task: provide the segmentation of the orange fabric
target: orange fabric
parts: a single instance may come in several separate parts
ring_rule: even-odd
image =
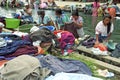
[[[38,50],[38,53],[34,54],[36,55],[40,54],[44,54],[45,51],[39,46],[37,46]]]
[[[109,13],[112,18],[116,17],[116,9],[114,8],[110,8],[109,11]]]
[[[98,48],[102,51],[107,51],[107,48],[104,44],[100,43],[100,44],[93,46],[96,48]]]
[[[63,32],[63,30],[56,30],[55,29],[54,34],[57,35],[57,33]]]
[[[1,66],[7,62],[9,60],[1,60],[0,62],[0,66]]]

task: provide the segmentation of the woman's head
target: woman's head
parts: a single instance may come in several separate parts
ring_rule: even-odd
[[[108,14],[104,16],[103,21],[104,25],[108,25],[111,21],[112,18],[110,18],[112,17]]]
[[[56,9],[55,12],[56,15],[59,16],[57,15],[62,15],[62,10],[60,9]]]
[[[100,0],[95,0],[95,2],[98,2]]]
[[[30,8],[30,5],[26,4],[28,5],[25,5],[25,8],[28,9]]]
[[[72,16],[74,19],[78,19],[79,15],[80,14],[76,11],[74,11],[72,12]]]

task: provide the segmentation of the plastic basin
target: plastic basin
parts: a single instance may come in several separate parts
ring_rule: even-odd
[[[6,28],[18,28],[20,23],[20,19],[10,18],[6,18],[5,20],[6,24]]]

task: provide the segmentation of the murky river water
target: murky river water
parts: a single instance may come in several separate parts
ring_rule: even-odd
[[[83,14],[85,13],[80,12],[80,15],[83,17],[84,21],[84,30],[86,34],[90,34],[90,35],[94,36],[94,31],[95,27],[92,26],[92,16],[88,14]],[[115,29],[114,27],[114,31],[111,37],[111,39],[115,42],[120,42],[120,20],[115,20],[114,25]],[[4,16],[2,15],[6,16],[6,15],[10,16],[10,14],[15,12],[16,11],[18,10],[13,10],[9,9],[8,10],[0,8],[0,15]],[[50,16],[54,21],[55,15],[54,10],[46,10],[45,13],[46,11],[46,15]],[[38,18],[36,10],[33,10],[33,14],[35,14],[33,16],[35,21],[38,21]],[[71,13],[67,12],[64,13],[67,13],[70,17]],[[99,21],[101,20],[96,20]],[[21,9],[17,9],[19,10]]]

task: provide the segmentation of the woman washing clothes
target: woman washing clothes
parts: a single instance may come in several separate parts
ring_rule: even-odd
[[[79,37],[83,37],[84,36],[83,23],[83,19],[80,15],[79,17],[79,13],[77,11],[73,11],[72,13],[72,17],[71,15],[70,19],[74,24],[77,28],[77,30],[76,30]]]
[[[39,25],[46,26],[50,26],[51,25],[51,21],[52,21],[49,17],[45,15],[45,11],[39,11],[37,12],[39,17],[38,22]]]
[[[68,22],[69,22],[69,17],[68,19],[67,15],[63,14],[61,9],[56,9],[55,12],[56,17],[55,20],[56,28],[60,30],[64,30],[65,23]]]
[[[110,15],[108,14],[106,14],[103,19],[103,20],[98,23],[95,29],[96,39],[96,43],[94,44],[99,44],[99,43],[104,41],[107,42],[109,40],[114,29],[113,23],[112,23],[111,19],[112,19]]]

